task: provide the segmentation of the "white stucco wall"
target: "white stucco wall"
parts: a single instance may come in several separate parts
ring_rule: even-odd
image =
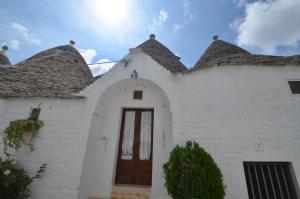
[[[9,99],[2,100],[3,108],[0,113],[0,131],[1,149],[3,149],[2,141],[3,131],[8,125],[10,121],[18,119],[26,119],[30,115],[32,108],[36,108],[40,103],[41,111],[39,119],[45,122],[45,126],[39,130],[38,138],[34,139],[34,146],[35,150],[31,153],[27,146],[21,148],[20,151],[15,153],[15,159],[33,176],[43,162],[47,164],[46,172],[41,179],[35,180],[32,185],[32,199],[48,199],[52,198],[63,199],[73,199],[77,197],[80,179],[81,169],[86,146],[87,133],[89,126],[89,122],[84,119],[86,99],[47,99],[43,98],[23,99]]]
[[[169,101],[165,89],[174,94],[177,78],[172,76],[168,71],[160,66],[148,56],[139,51],[134,51],[127,56],[132,59],[126,68],[122,63],[118,65],[106,74],[81,94],[88,94],[90,100],[94,99],[98,101],[93,114],[85,162],[83,168],[79,198],[81,199],[91,197],[109,198],[111,191],[111,187],[114,183],[117,151],[120,129],[122,108],[128,107],[149,108],[154,108],[153,169],[151,194],[153,198],[166,198],[166,191],[163,186],[164,182],[163,179],[162,164],[167,161],[168,155],[173,142],[172,137],[172,130],[170,106]],[[143,100],[133,100],[133,90],[143,90],[144,94]],[[139,79],[131,79],[130,74],[135,69],[138,73]],[[170,93],[170,97],[177,98]]]
[[[158,198],[165,193],[162,182],[162,164],[167,161],[168,153],[170,148],[171,136],[170,114],[167,101],[157,86],[147,80],[137,79],[127,79],[115,84],[105,92],[101,98],[101,102],[95,111],[88,143],[88,149],[87,149],[84,169],[82,175],[82,189],[84,190],[79,198],[86,198],[86,195],[90,197],[100,197],[109,198],[111,193],[111,188],[114,183],[115,179],[116,160],[119,141],[122,108],[130,107],[141,108],[154,108],[154,124],[153,147],[153,191],[153,197]],[[143,100],[133,100],[133,90],[140,90],[143,89]]]
[[[86,96],[86,99],[12,99],[0,100],[0,130],[3,130],[10,120],[27,117],[31,107],[35,107],[41,102],[42,111],[40,117],[46,123],[35,142],[36,150],[30,153],[24,149],[18,153],[17,158],[31,171],[35,171],[44,160],[48,163],[47,172],[44,178],[37,181],[33,184],[33,198],[51,199],[56,198],[74,198],[85,199],[89,197],[109,197],[111,188],[114,182],[118,140],[120,129],[120,116],[122,107],[154,107],[154,137],[153,170],[151,198],[169,198],[163,186],[164,182],[161,166],[167,160],[170,149],[177,144],[184,144],[186,140],[195,140],[211,154],[221,169],[227,189],[226,190],[226,199],[248,198],[245,178],[243,167],[243,161],[287,161],[292,163],[298,182],[300,182],[300,95],[292,95],[287,84],[287,79],[300,79],[300,67],[262,66],[230,66],[214,67],[175,76],[158,64],[147,55],[138,50],[134,50],[126,57],[131,59],[127,67],[120,63],[79,94]],[[144,90],[144,100],[140,101],[132,100],[132,93],[134,89]],[[134,69],[138,72],[139,80],[131,79],[130,74]],[[263,148],[258,151],[257,144],[262,144]],[[164,139],[162,131],[167,135]]]
[[[183,88],[181,98],[182,103],[181,110],[173,113],[174,132],[173,133],[175,143],[183,143],[186,139],[196,140],[215,158],[223,173],[226,186],[227,198],[248,198],[246,183],[243,167],[243,161],[283,161],[292,162],[298,181],[300,181],[300,121],[300,95],[292,95],[288,86],[287,79],[296,79],[300,77],[300,69],[299,67],[225,66],[223,67],[215,67],[190,73],[183,76],[182,81]],[[263,146],[261,150],[256,147],[260,142]]]
[[[107,83],[107,87],[124,78],[128,78],[130,73],[135,68],[138,72],[140,78],[149,80],[160,86],[166,94],[170,104],[172,131],[172,145],[184,144],[186,140],[196,140],[212,155],[222,170],[226,187],[226,198],[248,198],[243,166],[243,161],[285,161],[292,162],[298,181],[299,181],[300,154],[298,153],[300,145],[299,125],[300,113],[300,96],[291,94],[287,83],[287,79],[299,79],[300,73],[300,67],[262,66],[232,66],[214,67],[185,74],[181,76],[173,76],[167,71],[156,63],[148,56],[138,51],[129,54],[131,61],[127,68],[119,66],[114,68],[103,79],[98,81],[94,86],[99,88]],[[101,167],[102,171],[108,171],[106,182],[107,187],[101,192],[92,192],[97,196],[107,197],[114,178],[114,168],[116,153],[114,151],[107,154],[111,159],[108,166]],[[118,96],[127,100],[120,102],[113,101],[110,97],[111,102],[118,107],[130,105],[134,107],[139,105],[130,102],[126,95]],[[163,178],[158,178],[154,184],[162,186],[164,182]],[[151,198],[168,198],[164,191],[157,196]],[[152,188],[152,194],[159,193],[158,189]],[[114,130],[116,136],[119,132],[119,125]],[[262,143],[263,149],[258,150],[257,145]],[[128,90],[134,89],[134,86],[127,86]],[[161,167],[161,164],[154,164],[153,167]],[[116,150],[116,145],[110,146]],[[120,114],[119,108],[115,113]],[[110,117],[115,117],[119,119],[119,115]]]

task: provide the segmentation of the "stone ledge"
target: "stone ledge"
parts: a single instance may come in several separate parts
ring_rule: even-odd
[[[119,186],[117,185],[112,188],[112,192],[111,199],[148,199],[149,197],[150,189],[152,188],[148,187],[138,186],[123,185]]]

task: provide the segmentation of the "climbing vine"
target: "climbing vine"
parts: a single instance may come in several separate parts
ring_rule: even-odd
[[[32,152],[34,150],[33,141],[36,136],[39,129],[44,126],[44,122],[36,119],[25,119],[15,120],[10,122],[8,127],[3,132],[4,153],[7,157],[4,159],[0,158],[0,199],[22,199],[29,198],[31,193],[30,192],[29,186],[33,181],[35,179],[40,178],[43,173],[44,173],[46,168],[46,164],[42,164],[37,172],[35,176],[31,177],[17,162],[17,161],[13,159],[11,154],[7,152],[9,148],[13,148],[17,151],[22,145],[27,145]]]
[[[17,152],[22,143],[23,144],[29,146],[30,150],[33,151],[33,143],[32,145],[33,139],[37,136],[37,132],[41,127],[45,126],[43,122],[39,120],[36,121],[28,119],[20,119],[22,120],[17,120],[11,121],[9,125],[4,131],[4,144],[5,146],[4,151],[6,155],[8,154],[7,149],[8,151],[8,147],[14,148]],[[30,137],[28,142],[25,141],[24,135],[25,133],[29,134]]]

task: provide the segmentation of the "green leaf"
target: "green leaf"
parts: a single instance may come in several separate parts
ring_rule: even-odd
[[[187,141],[185,147],[175,146],[174,148],[170,153],[170,157],[168,162],[163,165],[163,168],[165,176],[165,185],[167,189],[169,195],[174,199],[223,199],[225,195],[225,186],[223,182],[223,177],[221,172],[217,165],[214,161],[210,154],[207,153],[197,142]]]

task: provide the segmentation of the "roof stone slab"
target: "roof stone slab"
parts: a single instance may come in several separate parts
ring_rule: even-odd
[[[189,72],[199,69],[204,68],[215,66],[234,65],[248,65],[271,66],[278,66],[293,65],[300,66],[300,55],[290,56],[282,56],[260,55],[252,54],[245,50],[237,46],[227,42],[220,40],[215,40],[206,50],[192,69],[189,70]]]
[[[174,54],[166,47],[162,44],[156,40],[154,35],[150,35],[150,39],[136,47],[140,48],[162,66],[168,70],[172,73],[179,73],[184,71],[188,69],[180,62],[180,58],[178,57]]]
[[[4,55],[0,53],[0,67],[2,67],[4,65],[10,65],[11,64],[7,56]]]
[[[67,45],[62,45],[39,53],[15,65],[10,65],[8,58],[4,55],[0,54],[0,60],[2,64],[0,67],[0,98],[19,97],[42,97],[77,98],[84,98],[76,94],[100,77],[94,77],[85,61],[78,51],[73,46]],[[279,56],[257,55],[251,53],[233,44],[220,40],[216,36],[212,43],[200,58],[193,68],[188,69],[181,63],[179,58],[166,47],[155,39],[155,35],[150,35],[150,39],[136,47],[151,57],[160,65],[173,73],[191,72],[200,69],[214,66],[237,65],[249,65],[278,66],[293,65],[300,66],[300,55],[290,56]]]
[[[88,66],[78,51],[74,48],[68,45],[52,48],[37,54],[32,57],[13,66],[7,67],[0,67],[0,97],[33,97],[37,96],[42,97],[63,97],[72,95],[80,91],[93,82],[93,76]]]

